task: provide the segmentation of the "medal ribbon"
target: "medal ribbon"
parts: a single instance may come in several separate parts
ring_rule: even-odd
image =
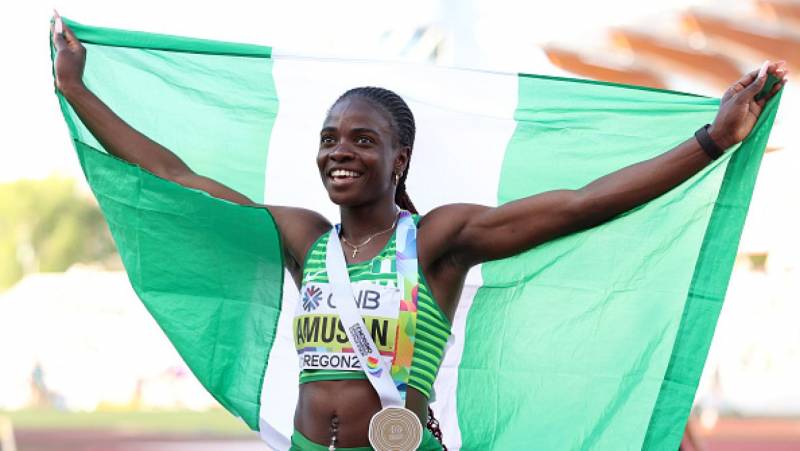
[[[383,407],[392,406],[404,406],[414,351],[417,311],[418,289],[418,265],[416,245],[416,226],[410,213],[404,210],[400,212],[396,234],[396,259],[398,288],[401,295],[394,358],[390,368],[381,356],[358,311],[338,233],[338,226],[332,229],[326,249],[326,269],[339,314],[354,352],[358,355],[362,368],[378,394]]]
[[[391,368],[391,375],[403,401],[405,401],[411,370],[415,345],[418,302],[419,279],[416,238],[417,230],[410,212],[403,210],[400,214],[396,236],[396,261],[397,281],[402,297],[400,303],[396,340],[395,353]]]

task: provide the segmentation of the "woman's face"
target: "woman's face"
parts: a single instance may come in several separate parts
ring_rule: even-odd
[[[397,148],[395,135],[386,113],[366,100],[351,96],[334,105],[324,123],[320,135],[320,141],[317,162],[322,180],[331,200],[337,205],[360,206],[380,199],[384,196],[389,196],[393,199],[395,194],[394,175],[396,169],[404,170],[408,152]]]

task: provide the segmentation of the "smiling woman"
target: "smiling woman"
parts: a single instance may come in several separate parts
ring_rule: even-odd
[[[347,168],[344,163],[349,155],[339,155],[338,151],[349,148],[338,145],[338,140],[347,139],[358,149],[363,149],[369,158],[368,151],[382,155],[392,155],[394,159],[390,165],[391,175],[388,179],[395,184],[395,204],[402,209],[417,213],[405,187],[416,130],[413,114],[401,97],[389,90],[373,87],[363,87],[349,90],[336,101],[329,113],[321,134],[318,162],[322,174],[327,168],[335,183],[339,177],[341,182],[360,177],[364,173],[355,168]],[[350,126],[346,131],[341,129],[342,125]],[[346,119],[355,123],[341,124]],[[332,198],[333,203],[341,204]]]
[[[787,74],[781,63],[766,64],[733,84],[720,102],[680,93],[572,80],[426,68],[399,73],[395,67],[367,66],[409,92],[416,111],[443,121],[426,129],[427,155],[439,153],[439,165],[416,163],[427,182],[415,197],[438,207],[418,216],[404,189],[417,128],[407,102],[390,90],[372,87],[349,89],[329,108],[319,135],[317,170],[341,221],[335,228],[318,210],[277,205],[250,176],[284,157],[300,161],[290,120],[304,120],[305,110],[292,110],[292,91],[311,90],[337,76],[337,66],[358,63],[332,62],[323,71],[306,67],[320,62],[271,56],[271,49],[75,26],[65,26],[53,32],[55,75],[63,110],[87,175],[108,218],[134,287],[200,380],[221,402],[279,449],[346,449],[350,448],[439,449],[441,445],[421,424],[435,425],[429,410],[435,393],[447,445],[477,449],[609,448],[624,442],[639,447],[676,449],[692,394],[716,317],[704,303],[721,301],[731,266],[722,265],[735,251],[753,180],[775,111],[780,82],[756,100],[770,74],[779,80]],[[285,427],[287,385],[270,385],[289,371],[278,344],[282,336],[293,337],[301,372],[294,420]],[[290,272],[302,299],[290,306],[280,304],[283,268]],[[440,202],[478,188],[494,193],[487,205]],[[481,267],[482,289],[466,283],[471,267],[497,260]],[[294,166],[291,180],[276,190],[297,191],[303,169]],[[147,92],[154,112],[139,107],[129,92]],[[192,111],[203,111],[189,132],[178,129]],[[253,159],[247,168],[228,160],[233,154]],[[122,120],[115,110],[134,119],[142,132]],[[303,76],[326,73],[316,84]],[[267,134],[270,155],[260,152]]]
[[[351,206],[341,212],[357,216],[342,224],[354,224],[354,230],[343,227],[339,230],[342,244],[350,248],[348,277],[351,283],[393,284],[398,276],[390,270],[396,263],[397,244],[394,236],[382,237],[394,230],[398,223],[397,213],[381,230],[364,232],[357,225],[372,222],[359,219],[359,207],[368,206],[370,215],[383,211],[395,212],[397,208],[417,213],[406,192],[405,186],[416,129],[413,116],[407,104],[395,92],[375,87],[349,89],[332,106],[323,124],[317,161],[321,176],[332,203]],[[380,411],[382,401],[371,395],[375,390],[365,382],[369,378],[359,365],[338,365],[329,360],[324,363],[309,361],[308,342],[295,342],[296,347],[301,357],[301,399],[307,399],[295,413],[295,423],[301,438],[321,442],[329,436],[331,445],[360,444],[361,437],[348,436],[370,424],[349,428],[356,420],[336,401],[340,384],[310,384],[323,381],[350,381],[361,386],[368,400],[354,404],[359,410],[368,406],[368,411]],[[450,332],[450,322],[433,299],[426,283],[419,283],[417,298],[424,307],[420,309],[416,319],[421,326],[433,330],[433,334],[415,333],[415,347],[427,351],[414,353],[407,378],[396,377],[403,395],[408,391],[405,404],[432,433],[441,440],[441,433],[427,402]],[[369,334],[377,343],[382,355],[393,356],[398,338],[398,306],[387,307],[391,294],[380,296],[381,290],[373,288],[369,291],[376,294],[374,306],[381,311],[383,328],[377,326],[373,315]],[[301,292],[307,292],[322,283],[331,283],[324,258],[314,258],[324,255],[328,237],[324,236],[311,249],[304,262]],[[389,263],[387,270],[366,272],[357,268],[373,262],[385,261]],[[365,314],[376,315],[376,311],[370,311],[365,294],[356,297],[356,304]],[[321,429],[315,418],[331,418],[330,430]],[[426,445],[421,449],[439,449],[431,435],[426,435]],[[318,356],[318,348],[341,352],[341,348],[314,347],[314,359]],[[366,362],[376,368],[381,364],[379,356]],[[330,338],[336,329],[333,317],[328,328]],[[298,320],[312,316],[298,310]],[[359,258],[359,252],[372,256],[364,260]],[[320,333],[327,332],[323,321]],[[347,346],[347,335],[344,340],[340,345]],[[302,330],[298,322],[294,330]],[[370,418],[359,414],[363,420]],[[335,308],[329,314],[337,314]]]

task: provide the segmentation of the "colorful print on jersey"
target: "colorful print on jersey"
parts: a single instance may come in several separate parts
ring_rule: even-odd
[[[395,355],[391,368],[391,376],[400,392],[401,398],[405,400],[408,380],[410,376],[413,357],[416,332],[416,319],[417,313],[419,280],[416,241],[417,229],[410,212],[403,210],[400,214],[397,233],[396,246],[396,259],[398,283],[402,295],[398,320],[398,328],[396,339]]]

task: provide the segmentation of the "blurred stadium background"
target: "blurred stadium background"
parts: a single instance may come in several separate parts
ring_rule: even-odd
[[[0,8],[11,19],[0,33],[17,70],[0,70],[3,86],[13,86],[3,122],[18,124],[19,129],[5,133],[8,150],[0,155],[0,450],[252,450],[265,448],[239,421],[224,412],[194,379],[131,290],[100,213],[81,176],[53,96],[46,37],[49,5],[18,2]],[[636,84],[719,96],[728,85],[766,59],[785,59],[794,74],[800,73],[800,0],[688,0],[587,2],[563,0],[547,6],[500,0],[377,2],[350,0],[335,3],[263,2],[257,7],[240,0],[212,6],[196,3],[141,1],[122,9],[122,3],[64,0],[55,5],[63,15],[90,24],[272,45],[304,54],[351,56],[568,76]],[[731,282],[690,420],[691,433],[704,450],[800,450],[800,222],[796,207],[800,191],[800,137],[790,124],[800,124],[800,103],[795,87],[789,82],[761,171]]]

